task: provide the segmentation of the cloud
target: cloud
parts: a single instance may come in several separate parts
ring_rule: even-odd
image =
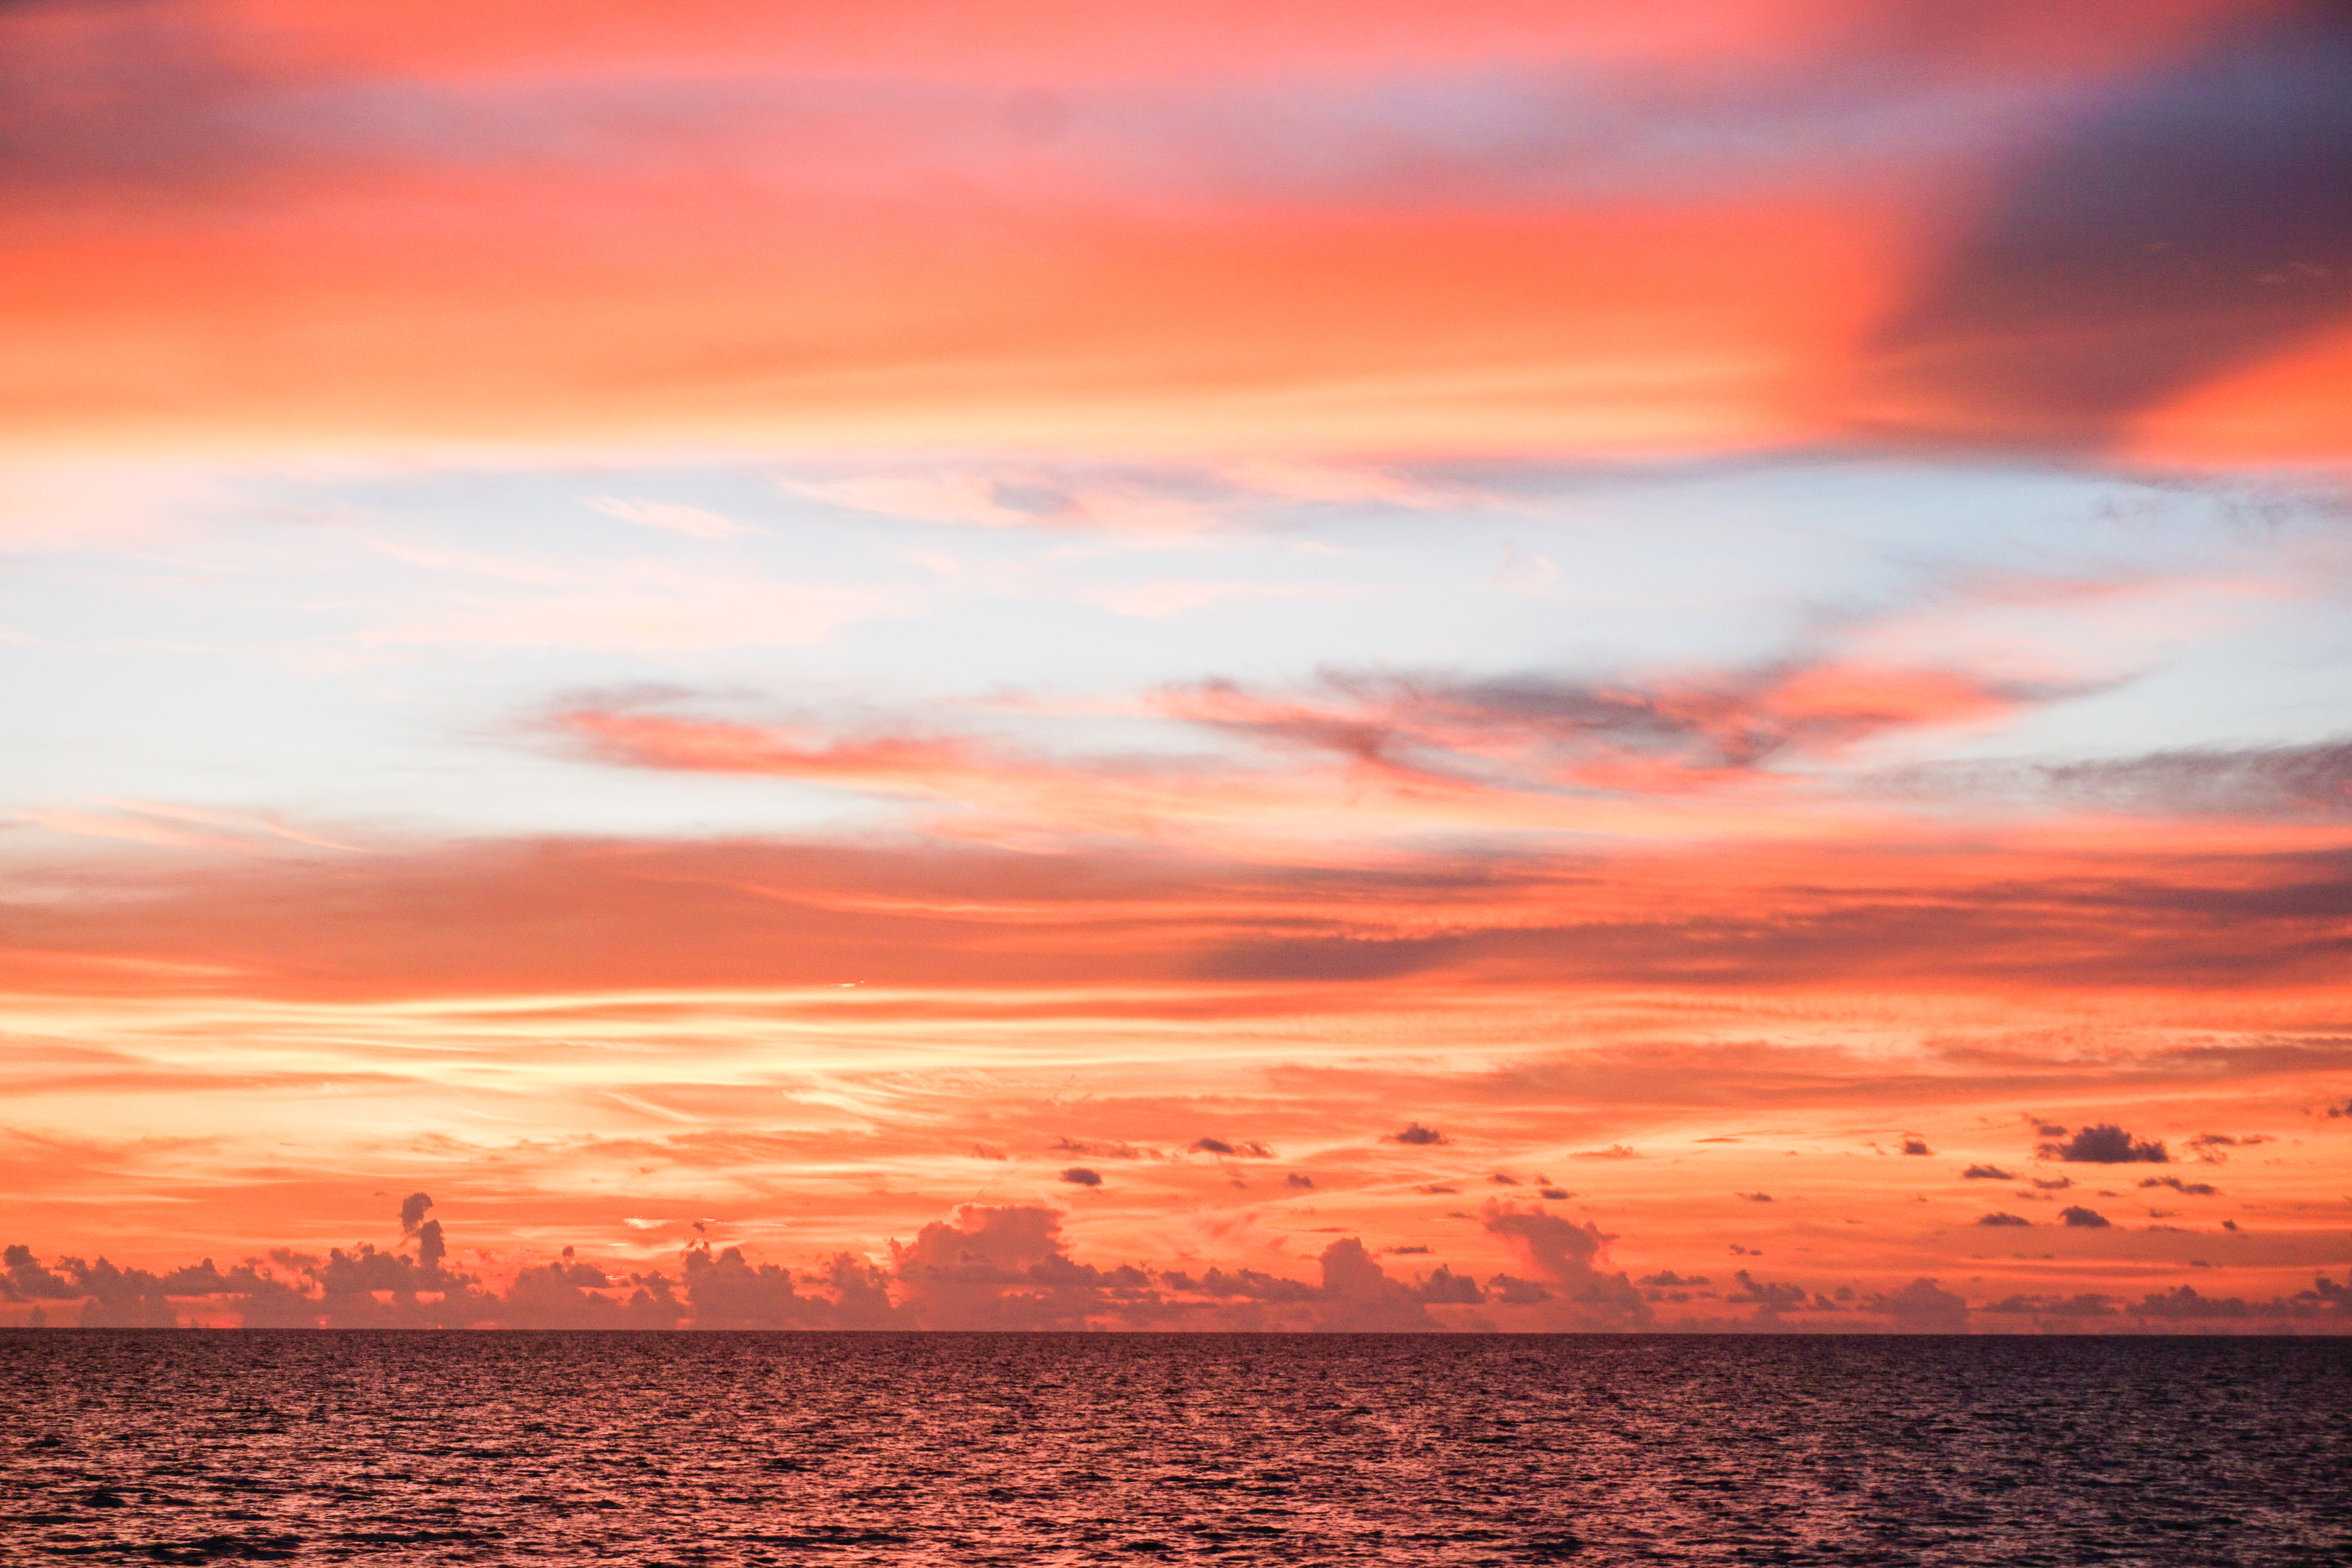
[[[2236,1137],[2210,1132],[2199,1134],[2188,1140],[2186,1146],[2201,1161],[2210,1163],[2225,1163],[2229,1156],[2221,1151],[2228,1149],[2257,1146],[2276,1141],[2269,1135],[2256,1134]]]
[[[2219,28],[2204,49],[2171,68],[2138,79],[2024,154],[1994,186],[1975,222],[1877,331],[1866,356],[1878,367],[1874,413],[1911,435],[2011,447],[2096,448],[2115,442],[2132,416],[2343,317],[2348,298],[2341,262],[2352,245],[2352,21],[2333,0],[2305,0]]]
[[[1964,1298],[1941,1289],[1935,1279],[1920,1277],[1896,1292],[1865,1298],[1861,1310],[1888,1316],[1897,1332],[1954,1334],[1967,1332],[1969,1310]]]
[[[1754,1203],[1766,1204],[1775,1201],[1769,1193],[1759,1192],[1740,1192],[1734,1194],[1741,1199]]]
[[[403,1235],[413,1235],[416,1233],[425,1215],[433,1206],[433,1199],[422,1191],[412,1194],[403,1200],[398,1213]]]
[[[1276,1157],[1274,1151],[1262,1142],[1247,1140],[1237,1142],[1205,1136],[1195,1140],[1188,1148],[1189,1152],[1211,1153],[1221,1156],[1251,1159],[1270,1159]]]
[[[1164,1157],[1157,1148],[1139,1147],[1118,1140],[1080,1140],[1058,1135],[1050,1147],[1054,1152],[1076,1154],[1092,1158],[1108,1158],[1124,1160],[1158,1159]]]
[[[1603,1272],[1608,1238],[1590,1223],[1579,1226],[1534,1207],[1520,1207],[1490,1198],[1479,1211],[1484,1230],[1507,1246],[1522,1264],[1549,1288],[1551,1299],[1545,1304],[1547,1321],[1562,1328],[1590,1329],[1642,1326],[1651,1321],[1651,1308],[1623,1272]]]
[[[593,510],[645,527],[673,532],[705,541],[717,541],[753,534],[761,531],[714,511],[688,505],[646,500],[640,498],[595,497],[585,503]]]
[[[2002,1212],[1992,1212],[1979,1216],[1975,1223],[1984,1226],[2029,1226],[2032,1222],[2024,1217]]]
[[[1906,1138],[1902,1145],[1901,1153],[1907,1156],[1923,1156],[1931,1155],[1933,1152],[1923,1139]]]
[[[2219,1195],[2219,1190],[2210,1184],[2187,1182],[2177,1176],[2144,1178],[2138,1184],[2142,1189],[2159,1187],[2168,1188],[2185,1195],[2209,1196]]]
[[[1285,1186],[1298,1189],[1312,1189],[1316,1185],[1311,1178],[1301,1173],[1294,1172],[1285,1174]]]
[[[2040,772],[2046,788],[2063,797],[2134,812],[2266,819],[2338,818],[2352,815],[2352,741],[2316,744],[2235,750],[2200,750],[2158,752],[2133,758],[2044,766]]]
[[[1994,1165],[1979,1163],[1970,1165],[1963,1171],[1963,1179],[1997,1180],[2006,1181],[2015,1179],[2011,1174]]]
[[[1226,680],[1164,689],[1160,706],[1174,716],[1256,742],[1339,756],[1360,770],[1429,781],[1528,790],[1573,785],[1600,789],[1676,792],[1759,769],[1775,761],[1828,757],[1890,730],[1981,721],[2062,694],[2062,689],[1994,681],[1951,669],[1868,667],[1820,659],[1794,659],[1747,668],[1597,681],[1535,672],[1482,678],[1327,669],[1316,689],[1290,695],[1260,695]]]
[[[2089,1228],[2106,1228],[2111,1224],[2104,1215],[2084,1206],[2074,1205],[2060,1210],[2060,1218],[2068,1227]]]
[[[1401,1131],[1387,1137],[1384,1141],[1414,1146],[1427,1146],[1445,1144],[1450,1141],[1440,1131],[1412,1121]]]
[[[910,1244],[891,1243],[892,1276],[902,1304],[913,1323],[929,1329],[1077,1329],[1156,1306],[1160,1299],[1145,1271],[1125,1264],[1107,1270],[1073,1261],[1062,1238],[1060,1214],[1041,1207],[968,1205],[957,1209],[951,1221],[926,1224]]]
[[[1589,1160],[1623,1160],[1640,1158],[1639,1152],[1624,1144],[1613,1144],[1601,1149],[1571,1152],[1569,1157],[1573,1159]]]
[[[1058,1178],[1062,1183],[1088,1187],[1099,1187],[1105,1179],[1095,1170],[1085,1167],[1071,1167],[1062,1170]]]
[[[2105,1123],[2084,1127],[2063,1142],[2045,1142],[2037,1146],[2036,1158],[2071,1163],[2113,1163],[2168,1162],[2169,1156],[2161,1142],[2137,1141],[2118,1125]]]
[[[1439,1325],[1427,1312],[1423,1294],[1413,1287],[1388,1277],[1359,1239],[1349,1237],[1328,1244],[1319,1258],[1322,1280],[1316,1326],[1330,1331],[1381,1332],[1433,1329]]]

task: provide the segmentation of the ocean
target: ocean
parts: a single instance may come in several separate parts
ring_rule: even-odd
[[[13,1563],[1432,1563],[2340,1564],[2352,1560],[2352,1344],[2322,1339],[1018,1334],[34,1331],[0,1333],[0,1548]]]

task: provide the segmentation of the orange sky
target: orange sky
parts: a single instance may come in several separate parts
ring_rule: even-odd
[[[1,655],[18,710],[0,731],[0,1321],[854,1323],[932,1326],[2342,1330],[2352,1247],[2352,747],[2345,481],[2352,363],[2352,39],[2336,5],[2180,0],[1906,16],[1844,0],[1523,5],[513,5],[476,19],[287,0],[37,1],[0,11]]]

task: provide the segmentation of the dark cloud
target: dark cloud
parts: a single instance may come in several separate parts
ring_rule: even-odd
[[[1484,1300],[1484,1294],[1471,1277],[1453,1274],[1447,1266],[1441,1264],[1432,1274],[1416,1283],[1414,1288],[1422,1301],[1433,1304],[1476,1304]]]
[[[1234,1142],[1205,1136],[1195,1140],[1189,1147],[1190,1152],[1247,1159],[1270,1159],[1276,1157],[1274,1150],[1263,1142],[1252,1140]]]
[[[2138,1184],[2143,1189],[2158,1187],[2168,1188],[2185,1195],[2208,1196],[2219,1195],[2219,1190],[2210,1184],[2187,1182],[2177,1176],[2144,1178]]]
[[[2231,750],[2207,749],[2152,753],[2137,757],[2046,766],[2038,769],[2043,787],[2062,796],[2129,811],[2265,818],[2342,817],[2352,815],[2352,741],[2321,744]]]
[[[1521,1184],[1517,1179],[1502,1173],[1491,1173],[1488,1180],[1491,1184],[1515,1187]]]
[[[1878,367],[1878,395],[1910,436],[2009,447],[2098,448],[2114,440],[2134,415],[2340,319],[2352,294],[2352,19],[2340,0],[2312,0],[2220,31],[2198,58],[2136,81],[2053,133],[2000,180],[1979,219],[1877,332],[1869,352]]]
[[[1975,1223],[1979,1226],[2027,1226],[2032,1223],[2027,1218],[2003,1212],[1993,1212],[1979,1216]]]
[[[1734,1194],[1738,1197],[1753,1203],[1767,1204],[1775,1201],[1770,1194],[1760,1192],[1740,1192]]]
[[[2036,1158],[2071,1163],[2168,1163],[2169,1155],[2161,1142],[2137,1141],[2118,1125],[2105,1123],[2084,1127],[2063,1142],[2045,1142],[2037,1146]]]
[[[2209,1163],[2227,1163],[2228,1156],[2223,1150],[2256,1146],[2276,1141],[2269,1135],[2254,1134],[2238,1137],[2209,1132],[2199,1134],[2188,1140],[2186,1146],[2200,1160]]]
[[[1643,1286],[1655,1288],[1690,1288],[1706,1286],[1711,1282],[1707,1277],[1684,1277],[1670,1268],[1641,1279],[1636,1282]]]
[[[1389,1136],[1385,1141],[1413,1146],[1425,1146],[1444,1144],[1450,1142],[1442,1132],[1415,1121],[1412,1121],[1402,1131]]]
[[[1058,1178],[1062,1183],[1089,1187],[1101,1186],[1104,1179],[1099,1173],[1090,1168],[1083,1167],[1071,1167],[1062,1170]]]
[[[2007,1181],[2015,1179],[2011,1174],[1996,1166],[1979,1163],[1968,1166],[1962,1173],[1964,1179],[1994,1180]]]
[[[2253,1315],[2255,1310],[2240,1298],[2215,1299],[2203,1296],[2192,1287],[2183,1285],[2168,1292],[2151,1293],[2127,1310],[2135,1316],[2158,1320],[2188,1321],[2242,1320]]]
[[[2053,1178],[2032,1178],[2032,1184],[2034,1188],[2045,1191],[2054,1191],[2070,1189],[2074,1184],[2072,1178],[2063,1175]]]
[[[1566,1201],[1574,1195],[1570,1191],[1552,1186],[1545,1186],[1538,1189],[1538,1196],[1552,1201]]]
[[[2110,1226],[2110,1222],[2102,1215],[2086,1207],[2074,1205],[2060,1210],[2060,1218],[2066,1226],[2083,1228],[2104,1228]]]
[[[84,1293],[77,1286],[41,1264],[26,1246],[17,1244],[8,1246],[0,1256],[0,1263],[5,1263],[6,1273],[0,1277],[0,1298],[12,1301],[77,1299]]]
[[[434,1205],[434,1200],[427,1194],[420,1191],[412,1194],[403,1200],[398,1214],[403,1235],[413,1235],[416,1233],[425,1215]]]
[[[1738,1289],[1726,1294],[1723,1299],[1727,1305],[1755,1305],[1758,1321],[1774,1321],[1782,1312],[1805,1309],[1809,1297],[1805,1288],[1792,1283],[1759,1280],[1744,1268],[1735,1273],[1734,1279]]]
[[[1924,1141],[1916,1138],[1906,1138],[1902,1145],[1901,1153],[1907,1156],[1927,1156],[1932,1154],[1933,1151]]]
[[[1311,1177],[1295,1172],[1285,1174],[1285,1186],[1300,1189],[1312,1189],[1316,1185]]]

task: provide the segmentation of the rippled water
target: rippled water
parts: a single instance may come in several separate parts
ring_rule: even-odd
[[[2352,1347],[2323,1341],[1608,1338],[50,1331],[0,1333],[0,1532],[6,1561],[751,1563],[2341,1563],[2352,1549]]]

